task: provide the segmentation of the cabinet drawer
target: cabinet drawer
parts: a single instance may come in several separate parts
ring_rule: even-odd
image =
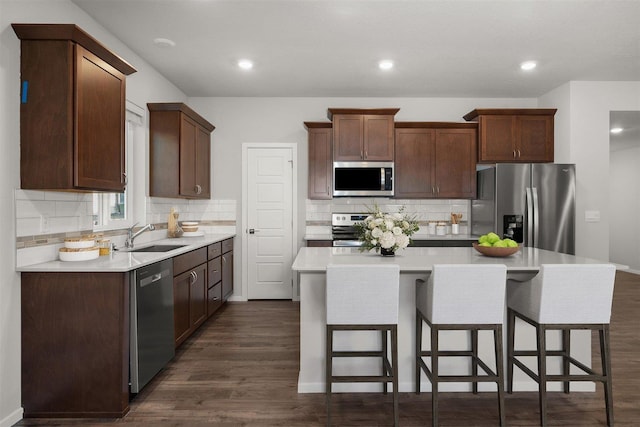
[[[230,239],[229,239],[222,241],[222,253],[226,253],[233,250],[234,239],[232,238]]]
[[[209,287],[213,286],[220,281],[222,277],[221,264],[221,259],[222,258],[218,257],[213,259],[208,262],[208,283]]]
[[[208,246],[208,259],[210,260],[217,257],[222,254],[222,246],[221,242],[217,242],[219,243],[215,243]]]
[[[222,283],[217,284],[208,288],[208,296],[207,315],[209,316],[215,312],[216,310],[220,308],[223,302],[222,297]]]
[[[207,249],[208,248],[204,247],[173,258],[173,271],[174,277],[194,267],[207,262]]]

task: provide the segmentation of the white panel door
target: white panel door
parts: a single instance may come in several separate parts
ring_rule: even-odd
[[[292,150],[288,148],[250,148],[248,152],[247,183],[248,200],[247,213],[248,275],[248,299],[292,299],[292,274],[291,267],[293,260],[293,213]]]

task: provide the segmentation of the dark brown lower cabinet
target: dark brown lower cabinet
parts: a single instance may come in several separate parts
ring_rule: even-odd
[[[174,334],[176,347],[183,343],[207,318],[208,293],[207,280],[207,248],[205,247],[174,257],[174,279],[173,283],[174,295]]]
[[[22,353],[22,403],[25,417],[85,417],[102,418],[124,416],[129,410],[129,273],[32,273],[22,272],[21,277]]]

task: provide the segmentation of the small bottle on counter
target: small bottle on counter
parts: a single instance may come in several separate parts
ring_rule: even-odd
[[[97,240],[97,245],[99,248],[99,255],[101,256],[110,255],[111,253],[111,247],[112,249],[111,243],[109,239],[100,239],[102,240]]]

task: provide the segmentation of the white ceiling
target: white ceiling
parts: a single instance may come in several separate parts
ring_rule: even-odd
[[[190,97],[240,96],[371,97],[537,97],[571,80],[602,80],[619,81],[640,80],[640,1],[530,0],[339,0],[71,0],[120,39]],[[520,70],[519,63],[531,59],[539,62],[538,68],[528,74]],[[376,63],[382,59],[392,59],[396,65],[389,73],[379,70]],[[256,63],[249,72],[238,69],[237,60],[247,57]],[[156,38],[169,38],[177,44],[172,48],[157,47],[152,41]]]

